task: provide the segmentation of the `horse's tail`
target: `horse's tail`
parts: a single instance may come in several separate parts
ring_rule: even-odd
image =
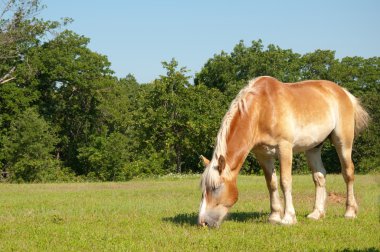
[[[355,112],[355,135],[357,135],[367,127],[370,119],[370,117],[366,110],[362,107],[360,102],[357,98],[356,101],[356,105],[354,102]]]
[[[344,88],[345,91],[348,95],[350,99],[353,104],[355,112],[354,119],[355,117],[355,136],[356,136],[365,129],[368,125],[370,118],[369,114],[367,112],[362,106],[358,98],[357,98],[350,93],[345,89]]]

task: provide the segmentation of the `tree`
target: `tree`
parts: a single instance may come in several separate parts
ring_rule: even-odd
[[[140,134],[143,145],[140,149],[150,150],[150,153],[154,153],[161,157],[164,162],[163,165],[167,172],[199,171],[199,158],[200,154],[210,154],[213,147],[215,137],[223,114],[221,112],[226,107],[223,95],[217,89],[209,89],[203,85],[193,86],[188,82],[189,78],[186,74],[187,70],[183,68],[178,69],[178,62],[172,58],[172,62],[163,62],[163,67],[167,70],[167,74],[156,80],[147,91],[146,96],[142,99],[145,103],[139,112]]]
[[[28,54],[33,62],[36,69],[36,73],[33,82],[34,88],[39,91],[40,96],[38,103],[41,114],[50,121],[58,130],[61,140],[58,145],[57,153],[67,166],[71,167],[77,174],[85,174],[85,168],[81,166],[77,158],[78,152],[78,148],[86,146],[89,142],[90,136],[96,132],[102,132],[102,126],[99,121],[101,117],[98,109],[99,99],[99,92],[113,85],[116,80],[112,76],[112,72],[110,69],[110,64],[106,57],[92,51],[87,48],[89,40],[70,31],[64,31],[50,41],[45,43],[40,47],[30,50]]]
[[[138,97],[142,87],[137,82],[133,75],[129,75],[117,81],[112,81],[102,89],[97,90],[96,99],[99,101],[95,110],[99,111],[97,123],[99,130],[92,133],[89,137],[87,144],[78,148],[78,158],[80,166],[84,167],[83,174],[95,179],[116,181],[129,179],[136,175],[140,175],[148,170],[139,168],[142,159],[140,153],[145,151],[140,149],[139,126],[139,121],[135,122],[134,118],[139,116],[136,113],[139,107]]]
[[[35,17],[43,7],[38,0],[10,0],[0,2],[0,139],[5,139],[10,130],[11,125],[13,121],[17,120],[24,111],[35,104],[38,100],[40,95],[33,85],[35,71],[33,69],[28,53],[34,48],[40,46],[41,42],[44,38],[47,32],[52,32],[61,25],[60,22],[44,21]],[[5,165],[6,161],[3,156],[0,156],[0,164]],[[0,140],[0,152],[2,151],[4,142]]]
[[[180,140],[184,137],[184,133],[186,118],[182,111],[182,103],[185,91],[189,84],[186,74],[187,70],[184,68],[177,70],[178,63],[173,58],[171,62],[162,62],[163,66],[167,71],[167,76],[162,76],[157,80],[156,80],[153,87],[146,100],[147,104],[143,111],[146,115],[147,122],[145,131],[148,137],[146,140],[147,145],[152,146],[156,152],[160,153],[165,158],[165,166],[172,172],[181,172],[183,150]]]
[[[337,59],[335,59],[335,52],[328,50],[315,50],[317,51],[303,55],[300,60],[301,62],[299,71],[300,71],[302,80],[314,79],[318,79],[329,80],[334,81],[333,74],[331,73],[333,68],[339,63]]]
[[[51,21],[44,21],[41,19],[36,18],[36,16],[43,8],[39,0],[9,0],[0,2],[0,81],[0,85],[16,79],[19,64],[27,62],[26,54],[29,49],[39,44],[41,39],[45,36],[48,31],[53,31],[61,25],[59,22]],[[69,19],[65,19],[64,24],[71,21]]]
[[[55,174],[60,168],[60,162],[52,157],[53,152],[55,145],[58,141],[56,134],[52,128],[38,113],[34,108],[28,108],[18,116],[19,117],[11,122],[10,129],[2,139],[3,147],[0,152],[5,164],[3,170],[9,173],[10,180],[15,181],[27,181],[25,182],[39,181],[43,180],[44,174],[49,173]]]
[[[114,132],[107,136],[91,136],[90,144],[85,147],[78,148],[79,153],[78,157],[81,164],[86,170],[85,174],[89,177],[102,180],[103,181],[122,181],[130,179],[135,174],[127,169],[126,166],[130,160],[128,141],[127,137],[125,135],[118,132]]]
[[[262,40],[253,41],[250,47],[246,47],[242,40],[234,47],[233,51],[229,54],[222,52],[218,55],[214,55],[214,58],[209,59],[200,72],[196,74],[195,83],[197,85],[201,83],[209,87],[217,88],[223,92],[228,93],[233,98],[240,89],[250,80],[259,76],[268,75],[290,82],[299,80],[301,76],[299,71],[300,67],[300,55],[289,50],[284,50],[274,45],[269,45],[265,51]]]
[[[188,172],[203,172],[204,167],[199,158],[201,154],[210,158],[215,145],[217,133],[219,129],[222,119],[228,108],[229,102],[226,98],[226,96],[217,89],[213,88],[210,89],[203,85],[189,86],[183,99],[182,112],[185,116],[186,120],[184,126],[184,135],[180,138],[183,150],[183,159],[184,164],[182,170]]]

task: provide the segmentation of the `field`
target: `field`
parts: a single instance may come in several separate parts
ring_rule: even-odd
[[[307,220],[306,215],[312,210],[314,197],[314,187],[311,176],[294,176],[293,197],[299,224],[292,226],[270,225],[267,221],[269,206],[269,198],[263,177],[251,176],[240,176],[238,183],[240,195],[239,200],[219,229],[200,228],[196,224],[200,195],[198,176],[168,177],[153,179],[134,180],[123,183],[83,183],[61,184],[0,184],[0,251],[359,251],[378,251],[380,246],[379,201],[379,189],[380,175],[368,175],[356,176],[356,194],[359,205],[359,217],[354,220],[345,220],[343,216],[345,207],[345,187],[342,177],[338,175],[327,175],[327,188],[329,193],[326,218],[320,221]]]

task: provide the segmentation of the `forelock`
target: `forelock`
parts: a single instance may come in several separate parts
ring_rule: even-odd
[[[202,173],[201,185],[202,191],[205,191],[206,189],[210,189],[219,187],[221,183],[221,177],[217,168],[217,164],[213,159],[205,170],[203,174]]]
[[[208,167],[207,167],[202,175],[201,182],[201,188],[203,192],[207,189],[213,189],[218,188],[222,183],[224,178],[226,180],[230,180],[232,179],[232,175],[230,167],[229,167],[227,163],[226,166],[222,173],[223,174],[219,174],[218,165],[216,159],[213,159],[210,163]]]

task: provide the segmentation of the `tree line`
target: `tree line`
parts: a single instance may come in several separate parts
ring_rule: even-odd
[[[185,66],[181,68],[175,59],[161,64],[167,72],[150,83],[138,83],[132,74],[122,78],[116,78],[107,57],[88,49],[89,39],[64,28],[69,19],[58,22],[39,19],[37,14],[44,8],[38,0],[13,0],[3,3],[0,19],[0,164],[4,180],[16,182],[66,181],[77,180],[123,181],[138,176],[161,175],[171,173],[198,173],[204,170],[198,159],[200,155],[211,156],[220,122],[230,103],[240,89],[252,78],[263,75],[270,75],[284,82],[293,82],[308,79],[324,79],[333,81],[346,88],[360,99],[372,118],[369,128],[355,140],[353,157],[357,173],[380,172],[380,160],[376,152],[380,148],[379,126],[380,57],[346,57],[339,59],[335,57],[335,52],[330,50],[319,50],[301,55],[289,49],[283,49],[275,45],[264,46],[261,40],[254,41],[248,46],[241,40],[230,53],[223,52],[216,54],[206,62],[201,70],[195,74],[193,84]],[[339,162],[334,149],[329,142],[324,144],[323,161],[328,172],[340,172]],[[298,153],[293,160],[294,171],[300,173],[308,171],[304,155]],[[249,174],[261,172],[254,157],[250,155],[244,165],[242,172]]]

